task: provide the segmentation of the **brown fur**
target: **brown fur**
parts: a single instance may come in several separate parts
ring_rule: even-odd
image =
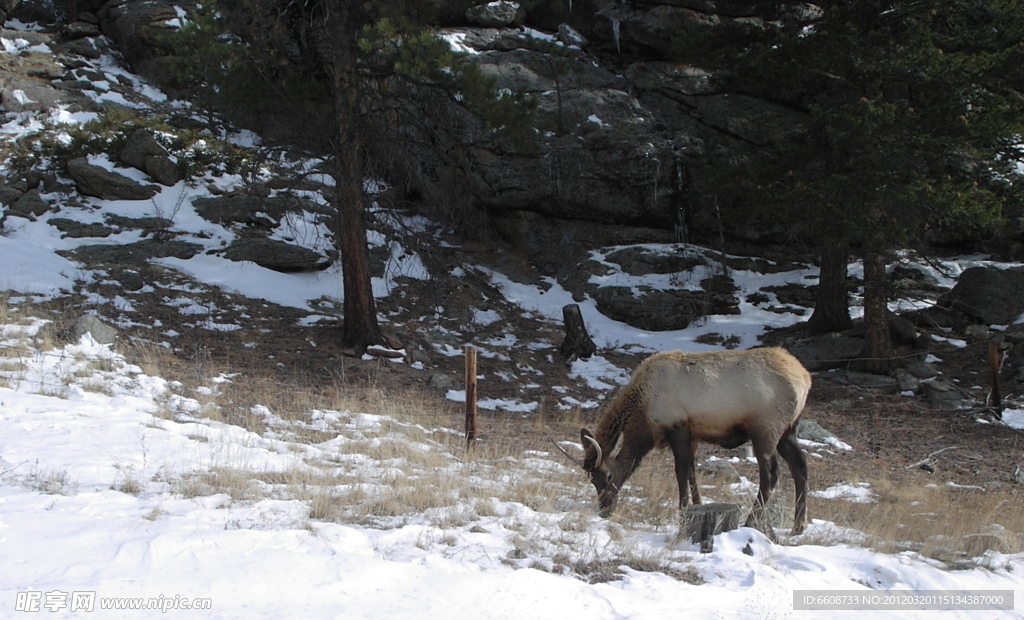
[[[792,433],[803,409],[812,378],[795,357],[779,347],[743,351],[724,351],[690,354],[679,351],[662,352],[647,358],[634,372],[630,382],[614,398],[593,434],[582,428],[581,437],[585,451],[583,465],[597,489],[602,510],[609,513],[617,500],[618,490],[648,452],[655,447],[672,447],[682,509],[688,504],[688,487],[695,503],[701,503],[694,470],[698,441],[703,441],[731,448],[751,440],[759,466],[760,490],[750,519],[757,520],[777,480],[776,450],[790,466],[797,489],[794,534],[806,526],[806,461]]]

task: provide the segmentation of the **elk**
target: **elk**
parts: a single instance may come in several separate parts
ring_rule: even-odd
[[[806,506],[807,463],[793,431],[804,407],[812,379],[801,363],[784,349],[775,347],[738,351],[720,351],[690,354],[679,351],[665,351],[650,356],[635,370],[628,385],[618,392],[592,434],[587,428],[580,429],[585,458],[577,462],[588,473],[596,489],[602,515],[607,516],[614,510],[621,487],[652,448],[672,448],[682,511],[688,504],[690,488],[695,505],[701,502],[694,472],[698,442],[703,441],[731,449],[751,441],[759,472],[759,491],[747,525],[757,524],[778,478],[777,452],[786,462],[794,479],[796,496],[793,535],[801,533],[807,525]]]

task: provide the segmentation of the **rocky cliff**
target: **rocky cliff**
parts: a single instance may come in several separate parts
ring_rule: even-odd
[[[526,152],[478,142],[465,150],[456,165],[469,184],[473,205],[486,210],[502,230],[530,230],[537,222],[548,228],[566,220],[651,228],[651,239],[699,240],[718,228],[721,219],[715,208],[724,165],[740,162],[751,172],[777,155],[778,149],[801,135],[804,113],[738,86],[727,73],[706,68],[674,51],[679,37],[696,36],[713,25],[729,21],[747,29],[812,21],[822,12],[814,5],[796,4],[764,13],[760,2],[671,0],[619,4],[605,0],[577,0],[573,2],[472,3],[465,0],[435,0],[432,4],[441,33],[461,49],[474,54],[501,87],[526,91],[537,104],[538,124],[546,129],[540,148]],[[78,11],[95,16],[101,31],[116,43],[136,70],[159,80],[162,57],[170,53],[155,34],[172,27],[182,4],[171,0],[113,0],[78,3]],[[411,194],[426,197],[444,195],[445,161],[413,156],[395,163]],[[744,230],[742,224],[726,222],[734,233],[752,238],[763,234],[764,230]],[[259,20],[250,19],[249,30],[259,32]]]

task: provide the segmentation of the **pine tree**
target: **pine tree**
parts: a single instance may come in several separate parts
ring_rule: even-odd
[[[804,142],[783,153],[774,172],[756,181],[757,199],[802,232],[817,239],[822,268],[818,302],[809,324],[819,329],[841,329],[849,324],[845,284],[845,255],[850,249],[863,256],[865,273],[865,320],[869,331],[867,356],[874,370],[884,370],[892,358],[887,323],[886,259],[893,250],[919,242],[928,230],[943,227],[980,230],[995,227],[1020,211],[1022,185],[1014,168],[1024,155],[1020,139],[1024,124],[1024,5],[1014,0],[970,0],[966,2],[855,0],[826,8],[822,20],[803,28],[768,27],[739,52],[718,55],[716,61],[734,70],[769,96],[807,111],[809,121]]]
[[[381,153],[384,143],[416,138],[402,128],[415,126],[424,101],[438,102],[479,122],[489,133],[520,138],[529,134],[529,117],[521,97],[513,93],[497,93],[493,80],[485,79],[469,57],[457,53],[421,25],[430,7],[393,0],[354,2],[347,0],[309,0],[299,3],[282,0],[260,0],[249,4],[234,0],[216,0],[182,35],[178,53],[179,75],[190,76],[181,85],[202,92],[210,105],[251,115],[254,108],[268,108],[267,99],[278,102],[273,114],[298,116],[307,131],[291,137],[310,148],[326,150],[331,158],[335,186],[331,200],[337,212],[334,232],[343,265],[344,321],[341,345],[359,355],[370,345],[384,344],[372,293],[367,242],[367,198],[363,186],[373,155]],[[302,106],[311,101],[328,101],[327,115],[302,114]]]

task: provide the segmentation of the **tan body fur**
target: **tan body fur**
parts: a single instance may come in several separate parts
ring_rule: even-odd
[[[797,489],[794,533],[806,526],[806,461],[791,433],[804,407],[812,378],[796,358],[780,347],[743,351],[722,351],[692,354],[676,351],[659,352],[645,360],[633,373],[630,383],[616,395],[592,436],[585,428],[580,432],[585,450],[584,466],[598,490],[600,505],[605,512],[613,508],[620,487],[652,447],[672,447],[682,508],[688,504],[687,486],[692,491],[694,503],[700,502],[694,469],[698,441],[734,448],[750,440],[759,464],[760,490],[751,518],[757,520],[777,480],[776,449],[790,467]]]

